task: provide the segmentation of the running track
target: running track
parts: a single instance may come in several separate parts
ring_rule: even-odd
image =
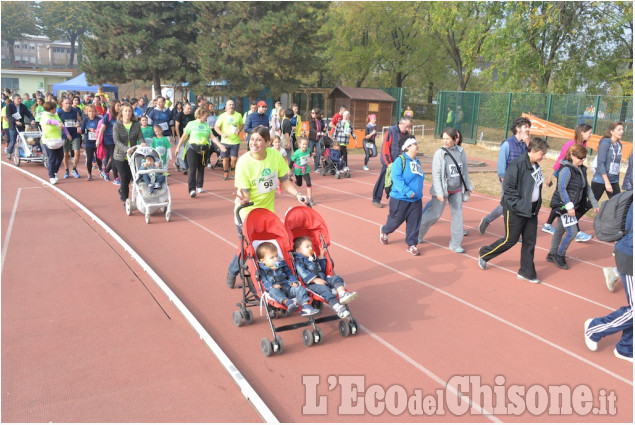
[[[303,345],[300,330],[281,333],[286,352],[265,359],[260,350],[260,339],[271,336],[266,320],[254,308],[255,324],[236,328],[230,317],[241,297],[240,289],[230,290],[225,283],[226,268],[238,244],[232,217],[233,182],[221,181],[221,170],[206,170],[205,193],[192,200],[187,196],[186,176],[174,173],[169,179],[173,202],[172,223],[157,214],[147,226],[139,213],[126,217],[113,184],[102,181],[64,180],[56,186],[84,204],[134,248],[179,297],[230,358],[281,422],[350,422],[385,421],[414,422],[633,422],[633,364],[614,358],[612,351],[618,336],[603,340],[597,353],[587,351],[583,339],[583,320],[608,313],[626,302],[621,284],[614,294],[606,291],[601,267],[613,265],[612,246],[603,242],[573,243],[569,251],[570,270],[564,272],[544,260],[552,237],[539,231],[535,262],[542,285],[516,280],[519,257],[519,246],[489,263],[486,272],[477,268],[477,249],[502,235],[502,219],[493,223],[484,236],[476,231],[480,218],[499,202],[493,197],[474,194],[464,207],[465,227],[471,234],[464,239],[465,255],[448,250],[449,233],[448,209],[420,246],[422,257],[413,257],[406,253],[403,232],[392,233],[388,247],[378,243],[378,227],[385,222],[387,209],[372,208],[369,197],[377,175],[377,163],[371,172],[361,172],[362,156],[350,155],[353,178],[340,180],[313,174],[316,208],[329,224],[336,270],[360,296],[350,307],[362,328],[360,334],[343,339],[337,331],[337,322],[321,324],[325,342],[308,348]],[[534,415],[527,411],[512,415],[497,411],[456,416],[447,411],[429,419],[406,412],[396,415],[368,404],[361,414],[337,413],[342,402],[342,386],[328,386],[334,379],[352,375],[363,377],[365,390],[376,384],[385,390],[396,384],[410,395],[420,388],[425,396],[444,389],[454,375],[478,375],[484,384],[494,385],[494,378],[503,375],[505,388],[515,385],[587,385],[596,398],[601,389],[617,394],[616,415]],[[226,421],[254,421],[254,414],[238,396],[230,411],[243,413],[247,417],[231,416],[219,407],[216,419],[209,419],[199,398],[212,383],[198,382],[200,392],[186,392],[192,406],[185,420]],[[2,231],[4,243],[17,188],[42,185],[2,164]],[[306,403],[303,377],[319,376],[318,396],[326,396],[325,414],[302,415]],[[18,284],[19,268],[32,265],[35,257],[12,258],[10,249],[3,270],[3,312],[7,309],[6,286]],[[83,277],[108,273],[88,259],[60,266],[59,272],[80,283]],[[57,240],[43,239],[37,233],[22,236],[33,244],[71,253],[81,252],[82,241],[61,237]],[[195,333],[184,329],[177,339],[165,339],[164,348],[203,351]],[[16,212],[16,225],[26,215],[31,220],[45,220],[52,209],[44,200]],[[287,195],[276,199],[278,216],[297,203]],[[43,166],[23,163],[22,168],[46,179]],[[12,371],[3,349],[3,389]],[[100,337],[119,340],[123,331],[115,326]],[[465,396],[476,406],[489,404],[467,390]],[[153,343],[140,339],[135,343],[151,353]],[[138,417],[124,413],[113,421],[136,421]],[[194,367],[187,356],[175,357],[176,362]],[[151,420],[170,421],[174,417],[157,413]],[[3,348],[8,324],[3,313]],[[166,310],[168,301],[157,295],[158,303]],[[72,410],[58,421],[73,421]],[[2,408],[6,412],[8,396],[3,391]],[[65,296],[80,298],[81,284],[76,291]],[[213,368],[219,379],[225,379],[219,366]],[[586,219],[582,227],[589,232],[593,225]],[[38,191],[21,191],[25,199]],[[103,304],[118,301],[103,295]],[[14,421],[29,421],[29,416],[17,416]],[[22,240],[14,230],[12,244]],[[27,305],[37,302],[29,298],[19,299]],[[429,199],[429,187],[426,183],[424,203]],[[539,222],[543,222],[548,212],[543,208]],[[71,237],[75,223],[66,228]],[[140,366],[129,361],[131,371]],[[149,292],[158,293],[149,281]],[[94,381],[94,392],[103,383]]]

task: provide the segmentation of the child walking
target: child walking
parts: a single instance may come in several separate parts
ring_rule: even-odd
[[[363,170],[367,171],[369,170],[368,163],[370,158],[377,156],[377,148],[375,143],[376,133],[376,119],[377,119],[375,114],[370,114],[367,119],[368,123],[365,129],[365,135],[363,145],[365,156]]]
[[[291,157],[291,161],[293,161],[293,172],[295,176],[295,181],[297,186],[301,187],[303,179],[306,183],[307,189],[307,197],[308,195],[310,205],[315,205],[312,196],[312,187],[311,183],[309,159],[311,158],[308,148],[309,142],[307,136],[301,136],[298,140],[299,148],[295,151]]]
[[[153,126],[155,137],[152,138],[151,147],[157,150],[161,157],[164,164],[165,169],[167,170],[168,158],[168,154],[171,158],[171,144],[167,136],[163,136],[163,129],[158,125]]]

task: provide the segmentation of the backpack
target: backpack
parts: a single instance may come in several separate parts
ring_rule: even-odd
[[[391,169],[394,162],[387,166],[385,177],[384,186],[385,191],[387,198],[389,198],[393,183],[391,173]],[[402,173],[405,169],[405,162],[406,164],[405,156],[402,154],[397,157],[402,159]]]
[[[619,193],[615,195],[601,205],[599,211],[594,220],[593,225],[596,237],[601,241],[612,242],[619,240],[626,234],[626,218],[633,199],[633,190]]]

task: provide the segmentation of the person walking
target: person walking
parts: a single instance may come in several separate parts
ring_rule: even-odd
[[[537,218],[542,202],[541,193],[543,181],[542,171],[539,164],[547,152],[549,147],[546,141],[540,138],[533,138],[529,143],[529,152],[521,155],[511,163],[504,174],[503,185],[503,195],[501,203],[503,209],[504,227],[504,236],[488,246],[482,246],[479,250],[478,264],[481,269],[485,270],[487,262],[505,252],[515,245],[522,234],[521,260],[517,278],[534,283],[540,283],[536,273],[534,262],[534,255],[538,223]]]
[[[131,105],[127,103],[121,107],[116,121],[113,126],[113,138],[114,142],[113,161],[118,172],[121,184],[118,190],[120,201],[124,203],[128,200],[129,194],[129,186],[132,179],[132,173],[127,159],[127,155],[131,154],[138,145],[145,146],[145,139],[142,133],[140,124],[135,116]]]
[[[406,236],[407,252],[415,256],[420,255],[417,245],[417,235],[421,220],[424,174],[420,163],[416,157],[419,147],[415,138],[411,137],[405,140],[402,147],[403,154],[396,157],[391,167],[392,188],[390,195],[389,213],[385,225],[380,226],[379,242],[384,245],[388,244],[388,235],[393,232],[405,221],[406,225]]]
[[[397,125],[389,127],[384,137],[380,159],[382,166],[380,173],[373,190],[372,197],[372,203],[374,207],[383,208],[381,202],[384,192],[385,176],[388,165],[392,163],[401,151],[400,141],[402,144],[406,139],[410,138],[410,132],[412,128],[412,119],[409,117],[402,117]]]
[[[619,180],[620,165],[622,157],[622,146],[621,141],[624,131],[624,125],[620,122],[612,122],[604,136],[600,141],[596,158],[597,165],[594,172],[591,185],[595,198],[599,201],[605,191],[609,199],[616,194],[620,193]]]
[[[423,242],[423,239],[432,225],[438,221],[444,210],[446,203],[450,203],[451,217],[451,238],[449,248],[458,253],[465,253],[462,243],[464,234],[463,229],[463,217],[462,206],[464,194],[468,197],[473,188],[469,178],[468,164],[465,152],[462,147],[457,145],[459,134],[456,129],[450,127],[445,129],[442,135],[443,147],[435,152],[432,165],[432,186],[430,192],[432,196],[430,208],[423,213],[419,231],[419,243]]]
[[[514,160],[528,152],[527,144],[530,142],[530,131],[531,123],[527,118],[521,117],[514,120],[511,128],[513,135],[501,143],[497,166],[497,172],[501,186],[501,199],[503,195],[504,177],[507,169]],[[481,219],[478,229],[480,234],[484,234],[489,224],[503,214],[503,207],[501,203],[485,217]]]

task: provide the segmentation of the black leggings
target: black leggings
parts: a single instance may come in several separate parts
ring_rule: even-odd
[[[296,175],[295,178],[297,187],[298,186],[302,186],[302,180],[304,179],[306,183],[307,188],[309,188],[312,186],[311,182],[311,178],[309,174],[304,174],[306,175]]]
[[[347,146],[343,145],[340,145],[340,150],[342,159],[345,166],[348,166],[347,157]]]
[[[112,169],[113,173],[113,178],[118,178],[119,176],[118,170],[114,163],[113,158],[114,149],[116,145],[112,144],[110,145],[105,145],[106,151],[106,156],[104,159],[104,173],[109,173]]]
[[[86,165],[88,174],[91,175],[92,173],[92,166],[93,158],[95,158],[97,164],[100,171],[102,168],[102,162],[96,155],[96,147],[90,147],[86,146],[85,148],[86,160]]]
[[[614,183],[610,183],[613,189],[613,194],[607,191],[604,183],[600,183],[592,182],[591,186],[594,196],[598,202],[605,191],[609,199],[620,192],[619,182]]]
[[[132,175],[128,161],[119,161],[113,159],[113,173],[118,170],[121,181],[121,184],[119,190],[120,199],[123,203],[128,199],[129,195],[129,186],[132,179]]]
[[[190,146],[186,152],[185,158],[188,165],[189,172],[188,177],[188,193],[195,190],[197,188],[203,188],[205,165],[206,161],[209,156],[209,150],[203,150],[199,153],[195,152]]]
[[[364,144],[363,146],[365,154],[364,165],[368,164],[370,158],[375,157],[377,156],[378,152],[377,153],[377,148],[374,142],[367,142],[369,141],[364,140]],[[371,144],[372,143],[372,147],[367,147],[367,144]]]

